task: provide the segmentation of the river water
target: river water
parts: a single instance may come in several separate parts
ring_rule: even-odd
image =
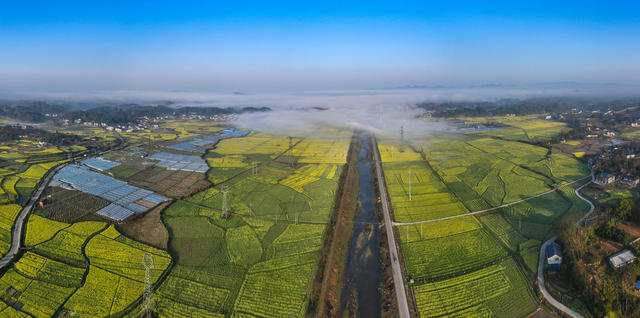
[[[357,299],[358,309],[356,316],[361,317],[381,317],[381,297],[379,289],[382,277],[380,258],[378,222],[375,214],[374,207],[373,177],[371,173],[372,164],[370,158],[371,145],[368,134],[362,133],[361,137],[363,142],[358,158],[359,182],[359,192],[358,197],[361,208],[356,215],[354,229],[350,242],[348,251],[344,285],[341,300],[342,309],[345,310],[350,297]]]

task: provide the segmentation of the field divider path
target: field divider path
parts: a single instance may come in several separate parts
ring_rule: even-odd
[[[22,234],[24,227],[24,222],[33,207],[54,175],[67,164],[62,164],[47,172],[46,177],[42,179],[37,190],[32,196],[30,200],[26,206],[22,208],[14,224],[12,235],[12,241],[10,249],[0,260],[0,270],[11,262],[20,249],[22,238]]]
[[[592,176],[590,175],[585,177],[577,179],[571,182],[562,185],[541,193],[519,200],[497,206],[490,208],[467,213],[451,216],[435,219],[419,221],[411,222],[397,222],[393,221],[393,226],[402,226],[419,224],[435,222],[439,221],[452,219],[460,217],[473,215],[488,212],[499,209],[507,207],[531,200],[540,197],[558,190],[565,187],[581,181],[587,178],[592,178]],[[584,198],[580,196],[581,199],[585,200]]]
[[[581,314],[564,305],[553,297],[548,291],[545,286],[544,269],[546,250],[547,246],[554,243],[556,239],[555,235],[542,244],[539,256],[537,274],[537,279],[539,288],[543,296],[552,306],[573,318],[584,318]],[[581,218],[575,223],[576,228],[579,227],[583,220],[589,216],[594,211],[595,207],[592,202],[581,195],[579,191],[594,180],[595,177],[593,171],[592,171],[590,176],[592,180],[574,190],[575,194],[581,199],[587,202],[590,206],[590,210]]]
[[[381,203],[384,216],[387,237],[391,258],[391,263],[393,271],[393,276],[396,296],[399,313],[399,317],[404,318],[410,318],[410,313],[407,298],[402,270],[399,260],[394,234],[393,223],[390,216],[389,200],[387,194],[386,183],[382,173],[381,159],[377,144],[376,138],[373,135],[371,139],[373,158],[376,169],[376,176],[378,179],[379,190],[381,198]]]

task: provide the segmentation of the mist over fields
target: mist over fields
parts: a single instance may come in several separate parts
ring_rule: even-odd
[[[384,89],[354,90],[328,90],[281,92],[266,91],[250,92],[239,91],[231,92],[164,91],[93,91],[71,92],[40,91],[36,92],[0,90],[0,101],[16,104],[31,101],[44,101],[73,108],[90,108],[98,106],[127,104],[209,107],[269,107],[273,111],[265,113],[248,113],[240,115],[235,124],[241,127],[275,133],[300,135],[317,133],[314,129],[318,127],[332,127],[348,129],[358,128],[372,131],[379,135],[398,136],[402,125],[408,135],[412,134],[449,129],[447,124],[416,119],[424,112],[413,107],[418,103],[429,102],[437,103],[456,102],[494,102],[504,100],[518,100],[547,97],[612,98],[638,96],[640,91],[636,85],[599,83],[558,82],[524,85],[487,84],[471,86],[423,86],[415,85]]]

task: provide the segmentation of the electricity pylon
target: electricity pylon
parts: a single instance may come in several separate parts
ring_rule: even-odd
[[[144,288],[142,309],[141,313],[141,317],[153,317],[154,302],[152,298],[152,272],[151,272],[154,267],[154,259],[152,254],[144,253],[142,259],[142,264],[145,268],[145,273]]]

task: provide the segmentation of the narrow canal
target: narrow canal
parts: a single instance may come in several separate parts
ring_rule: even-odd
[[[374,210],[374,198],[371,156],[371,145],[368,134],[361,133],[362,145],[358,158],[359,182],[359,191],[358,198],[360,208],[356,215],[354,229],[350,242],[348,251],[344,286],[341,299],[341,305],[344,310],[348,310],[357,317],[381,317],[381,297],[379,289],[382,278],[382,274],[380,258],[378,222]]]

